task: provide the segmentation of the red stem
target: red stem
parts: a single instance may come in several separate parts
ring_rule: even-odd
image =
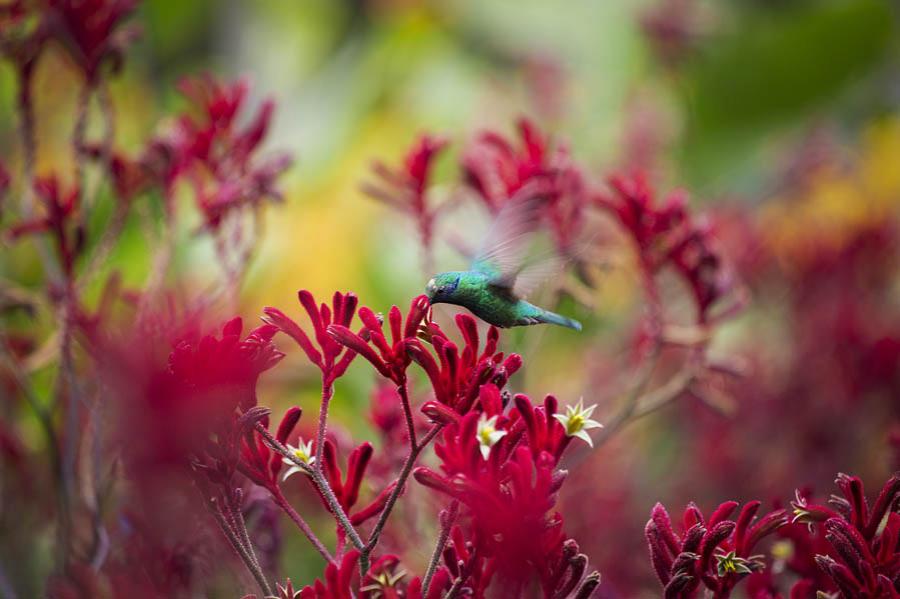
[[[333,563],[334,559],[322,542],[318,538],[298,512],[291,506],[284,496],[279,487],[276,486],[272,491],[273,498],[278,506],[288,515],[295,524],[308,539],[321,556],[329,563]]]
[[[410,446],[413,451],[417,446],[417,440],[413,418],[405,376],[402,384],[397,386],[397,391],[400,396],[407,428]]]

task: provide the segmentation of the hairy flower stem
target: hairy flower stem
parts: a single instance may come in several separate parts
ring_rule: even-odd
[[[649,357],[644,361],[636,377],[636,381],[624,402],[617,412],[605,423],[603,428],[594,440],[594,447],[600,446],[613,436],[632,419],[640,399],[651,379],[658,359],[661,347],[656,343]]]
[[[377,544],[384,527],[400,495],[404,491],[405,485],[420,453],[443,428],[444,424],[435,424],[425,435],[419,444],[411,445],[410,450],[396,481],[396,485],[391,493],[365,546],[360,552],[367,557],[373,550]],[[363,576],[368,570],[361,570]]]
[[[270,586],[253,554],[252,547],[245,547],[234,530],[230,526],[227,518],[218,502],[213,500],[209,502],[209,508],[221,530],[238,556],[244,563],[248,570],[254,578],[265,596],[271,596],[272,592]]]
[[[417,447],[417,442],[414,423],[408,393],[407,382],[404,377],[403,383],[396,388],[400,397],[406,423],[410,445],[413,448]]]
[[[234,523],[234,529],[240,536],[239,538],[245,547],[256,568],[261,569],[259,561],[253,549],[242,510],[242,494],[241,489],[236,489],[234,494],[230,498],[231,502],[230,509],[232,519]]]
[[[322,469],[324,445],[327,426],[328,411],[331,398],[333,397],[333,385],[323,381],[322,390],[322,394],[319,413],[316,440],[316,448],[315,461],[312,469],[318,471],[321,476]]]
[[[422,585],[422,595],[427,597],[431,582],[443,553],[446,544],[449,537],[451,528],[457,517],[459,508],[459,501],[453,500],[447,510],[442,510],[440,516],[441,528],[440,533],[425,573]]]
[[[362,552],[365,546],[360,536],[351,523],[348,516],[341,506],[327,481],[319,470],[310,466],[296,457],[276,439],[258,422],[254,428],[262,435],[269,447],[296,465],[309,475],[322,495],[337,521],[355,548]]]
[[[275,487],[272,494],[277,505],[284,511],[307,538],[313,546],[328,563],[333,563],[334,559],[328,550],[302,517],[288,502],[279,488]]]

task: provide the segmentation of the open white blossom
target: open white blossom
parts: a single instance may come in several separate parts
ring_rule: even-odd
[[[596,407],[596,403],[586,408],[583,407],[583,398],[581,398],[576,406],[567,406],[565,415],[559,414],[554,414],[554,416],[564,427],[568,437],[576,436],[586,442],[591,447],[593,447],[593,442],[586,430],[597,428],[603,428],[602,424],[589,418]]]
[[[308,466],[314,465],[315,459],[312,453],[312,441],[305,443],[301,437],[297,447],[287,445],[288,449],[294,457]],[[284,480],[295,473],[304,471],[301,467],[287,457],[282,457],[283,464],[290,466],[281,479]]]
[[[485,414],[481,414],[478,422],[476,435],[479,443],[481,453],[484,459],[487,460],[492,446],[496,444],[499,440],[507,434],[507,431],[500,431],[496,430],[496,425],[497,415],[487,418]]]

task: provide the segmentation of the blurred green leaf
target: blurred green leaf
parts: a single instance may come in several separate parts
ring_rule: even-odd
[[[688,69],[686,83],[688,118],[683,157],[687,175],[701,183],[713,173],[730,172],[729,165],[745,156],[765,134],[839,97],[841,93],[873,71],[888,55],[895,32],[889,2],[882,0],[842,0],[816,3],[776,13],[752,14],[739,23],[733,35],[714,40]]]

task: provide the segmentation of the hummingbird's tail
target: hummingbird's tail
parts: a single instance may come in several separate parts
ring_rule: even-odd
[[[582,325],[579,321],[545,310],[537,318],[540,322],[562,326],[578,331],[582,331]]]

